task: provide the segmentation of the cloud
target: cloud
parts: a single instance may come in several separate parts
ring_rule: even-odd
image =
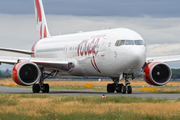
[[[177,44],[156,44],[148,45],[147,48],[147,52],[148,54],[146,55],[151,56],[159,56],[174,55],[180,55],[180,43],[175,43]]]
[[[141,17],[146,15],[154,17],[180,17],[179,10],[180,12],[180,6],[179,8],[180,1],[178,0],[173,0],[173,2],[169,0],[153,0],[149,1],[145,0],[131,0],[127,1],[123,0],[93,0],[43,0],[44,7],[47,14],[65,15],[84,16],[109,16],[130,17]],[[9,14],[33,14],[34,12],[34,0],[0,0],[1,1],[0,8],[0,13]]]
[[[50,29],[51,32],[52,30],[52,33],[57,33],[57,28],[62,34],[67,33],[71,33],[79,31],[86,31],[99,30],[103,27],[102,26],[106,29],[112,28],[116,28],[120,27],[129,28],[138,32],[145,40],[147,44],[163,44],[167,43],[170,44],[175,43],[179,43],[180,41],[180,34],[179,36],[180,28],[180,18],[154,18],[146,16],[147,17],[87,17],[67,16],[55,16],[49,15],[47,16]]]
[[[143,37],[147,44],[148,51],[148,55],[151,56],[175,54],[179,54],[180,50],[179,51],[180,45],[180,34],[179,36],[180,28],[180,18],[153,18],[148,16],[140,17],[102,17],[104,16],[99,17],[77,16],[73,16],[51,15],[47,15],[47,19],[49,30],[52,35],[58,35],[59,33],[64,34],[75,33],[79,31],[84,31],[84,32],[88,31],[101,30],[103,25],[104,30],[105,29],[122,27],[129,28],[137,32]],[[30,50],[33,44],[37,41],[36,26],[34,15],[18,15],[0,14],[0,46],[14,48]],[[4,55],[4,53],[0,52],[0,55]],[[11,55],[13,54],[8,53]]]
[[[35,20],[33,15],[12,15],[0,14],[0,33],[0,42],[1,40],[0,46],[9,47],[20,48],[25,49],[29,49],[29,48],[36,40],[36,31]]]

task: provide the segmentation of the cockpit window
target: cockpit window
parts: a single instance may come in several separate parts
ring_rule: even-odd
[[[134,45],[134,41],[132,40],[126,40],[125,44],[128,45]]]
[[[135,40],[134,43],[135,41],[135,45],[143,45],[143,41],[141,40]]]
[[[117,40],[115,44],[115,46],[128,45],[144,45],[146,44],[142,41],[144,40]]]
[[[125,40],[121,40],[119,44],[119,46],[124,45],[125,44]]]
[[[119,46],[120,40],[117,40],[115,44],[115,46]]]

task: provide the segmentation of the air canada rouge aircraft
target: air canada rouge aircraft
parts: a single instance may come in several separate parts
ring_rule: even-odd
[[[132,88],[128,78],[134,79],[134,73],[138,72],[141,69],[143,69],[143,77],[146,82],[151,85],[158,86],[164,85],[170,81],[172,73],[170,67],[164,62],[176,61],[180,61],[180,56],[172,56],[156,57],[146,58],[146,47],[145,42],[141,36],[136,32],[132,30],[125,28],[121,28],[79,33],[65,35],[53,36],[50,35],[46,21],[42,0],[35,0],[35,7],[37,30],[38,35],[39,39],[33,46],[31,51],[17,49],[5,48],[1,47],[0,50],[19,53],[26,54],[30,55],[30,57],[12,57],[0,56],[0,63],[14,64],[14,68],[12,70],[12,79],[19,85],[25,86],[29,86],[33,85],[32,89],[33,93],[39,93],[41,90],[44,94],[49,92],[49,85],[43,83],[45,79],[49,76],[59,77],[60,76],[70,76],[93,77],[110,77],[114,83],[107,85],[107,92],[112,93],[116,91],[118,93],[128,94],[132,93]],[[125,79],[125,84],[119,84],[119,80],[123,78]]]

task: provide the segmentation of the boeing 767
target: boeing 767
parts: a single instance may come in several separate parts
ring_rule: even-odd
[[[176,56],[154,57],[148,58],[146,55],[146,47],[144,39],[136,32],[132,30],[125,28],[121,28],[79,33],[63,35],[55,36],[51,36],[49,32],[45,16],[42,0],[35,0],[35,7],[37,30],[39,36],[39,40],[34,44],[31,51],[17,49],[5,48],[1,47],[0,50],[19,53],[26,54],[30,55],[30,57],[10,57],[0,56],[0,63],[14,64],[14,68],[12,70],[12,79],[18,84],[24,86],[29,86],[33,85],[32,89],[33,93],[39,93],[40,91],[48,93],[49,91],[49,85],[43,83],[45,79],[49,76],[59,77],[60,76],[70,76],[93,77],[110,77],[114,83],[107,85],[107,92],[112,93],[116,91],[118,93],[128,94],[132,93],[132,88],[129,80],[130,76],[134,80],[134,73],[138,72],[141,69],[143,69],[143,77],[146,82],[151,85],[158,86],[164,85],[170,81],[171,77],[171,68],[164,62],[176,61],[180,61],[180,56]],[[125,80],[125,84],[119,84],[119,79],[123,77]]]

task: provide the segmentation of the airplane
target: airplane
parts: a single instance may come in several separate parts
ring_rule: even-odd
[[[39,40],[32,46],[32,50],[25,50],[0,47],[0,51],[5,51],[18,53],[30,55],[29,57],[14,57],[0,56],[0,63],[12,64],[15,66],[12,70],[12,78],[17,85],[26,86],[32,86],[33,93],[38,93],[41,91],[44,93],[49,93],[49,85],[44,83],[45,79],[50,76],[57,77],[61,76],[82,77],[110,77],[114,83],[107,85],[107,93],[118,93],[127,94],[125,93],[132,94],[132,89],[131,84],[129,80],[130,78],[134,79],[134,73],[138,72],[139,70],[143,69],[143,77],[146,82],[151,85],[157,86],[161,86],[166,84],[170,81],[172,74],[170,67],[165,62],[180,61],[180,55],[169,56],[153,57],[147,57],[147,53],[146,46],[144,39],[136,32],[132,30],[125,28],[120,28],[103,30],[77,33],[64,35],[52,36],[50,35],[45,16],[42,0],[35,0],[35,11],[37,30]],[[122,78],[125,80],[125,84],[119,83]]]

